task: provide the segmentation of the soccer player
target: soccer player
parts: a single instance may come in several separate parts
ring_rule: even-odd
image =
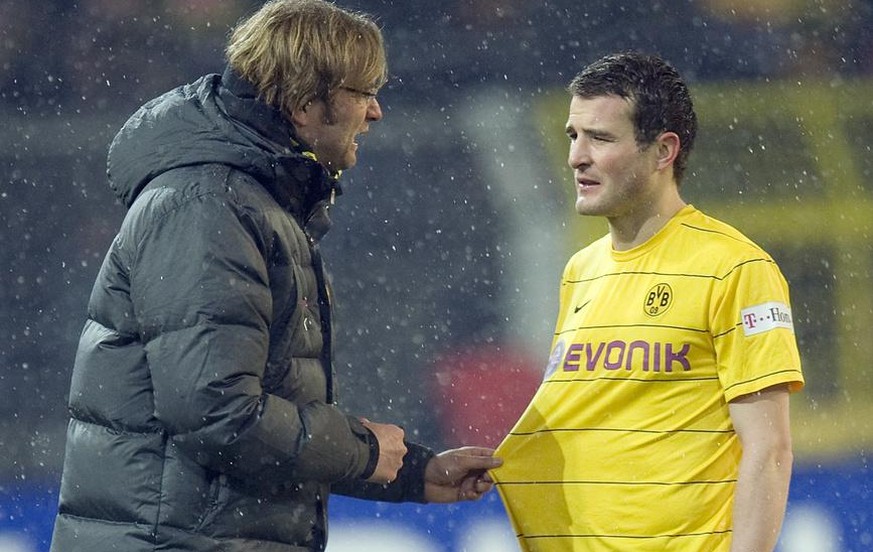
[[[698,126],[689,91],[677,71],[659,57],[630,52],[605,56],[581,71],[569,85],[571,97],[566,129],[578,214],[606,217],[609,233],[575,254],[567,264],[560,284],[560,307],[546,377],[523,415],[498,449],[506,464],[493,474],[524,551],[639,551],[762,552],[774,549],[784,515],[792,463],[788,394],[804,385],[792,322],[787,283],[771,256],[736,229],[701,212],[681,199],[680,187]]]

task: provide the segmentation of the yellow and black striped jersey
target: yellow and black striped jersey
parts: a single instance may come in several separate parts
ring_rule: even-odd
[[[687,205],[647,242],[629,251],[614,251],[608,235],[574,255],[565,268],[560,289],[560,309],[546,374],[534,398],[497,452],[505,463],[493,476],[524,551],[682,550],[727,551],[730,543],[732,501],[741,450],[729,416],[727,403],[737,397],[786,382],[794,392],[804,386],[793,328],[787,283],[771,257],[737,230]]]

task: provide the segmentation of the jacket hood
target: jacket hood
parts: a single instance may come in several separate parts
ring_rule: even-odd
[[[211,163],[228,165],[247,173],[261,182],[284,207],[307,216],[313,207],[339,191],[335,175],[331,175],[295,138],[293,126],[275,109],[258,100],[253,87],[228,69],[223,75],[213,74],[205,76],[192,83],[178,87],[144,104],[124,125],[110,144],[107,170],[110,186],[125,206],[130,207],[144,187],[157,176],[174,168]]]

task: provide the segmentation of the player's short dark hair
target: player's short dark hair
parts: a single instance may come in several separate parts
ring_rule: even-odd
[[[674,162],[674,175],[678,183],[682,180],[697,131],[697,119],[689,90],[677,70],[660,57],[636,52],[624,52],[606,56],[590,64],[574,77],[568,87],[568,91],[575,96],[586,98],[613,95],[629,100],[633,107],[633,121],[637,143],[642,147],[651,145],[662,132],[675,132],[680,138],[680,150]]]

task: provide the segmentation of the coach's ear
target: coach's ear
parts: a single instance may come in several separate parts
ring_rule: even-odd
[[[679,136],[674,132],[667,131],[659,135],[656,139],[658,169],[662,170],[673,164],[680,151],[681,145]]]
[[[311,123],[311,119],[313,114],[312,109],[312,102],[308,102],[302,106],[292,110],[291,115],[292,122],[298,130],[302,127],[307,127]]]

